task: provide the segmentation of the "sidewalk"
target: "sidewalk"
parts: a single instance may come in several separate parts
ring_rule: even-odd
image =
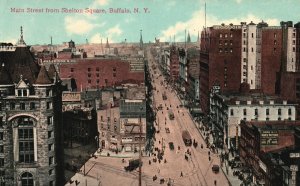
[[[126,151],[118,152],[118,153],[110,151],[106,149],[102,149],[101,152],[98,150],[93,154],[96,156],[110,157],[121,158],[139,158],[139,152],[133,153],[135,152],[124,152]],[[142,156],[144,157],[147,156],[144,152],[142,152]]]

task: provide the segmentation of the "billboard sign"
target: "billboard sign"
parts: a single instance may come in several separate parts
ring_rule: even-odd
[[[278,145],[278,131],[272,130],[264,130],[266,131],[261,131],[260,139],[261,141],[261,145],[266,145],[264,146],[271,145]]]

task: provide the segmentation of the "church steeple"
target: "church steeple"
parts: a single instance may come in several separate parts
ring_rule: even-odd
[[[106,48],[110,48],[108,40],[108,39],[107,37],[106,47],[105,45]]]
[[[200,42],[199,30],[198,33],[197,42]]]
[[[142,30],[140,30],[140,49],[143,49],[143,41],[142,34]]]
[[[23,38],[23,29],[21,25],[20,30],[20,34],[21,32],[20,37],[20,38],[17,44],[19,46],[26,46],[26,44]]]
[[[191,41],[190,34],[188,31],[187,42],[188,43],[192,42]]]

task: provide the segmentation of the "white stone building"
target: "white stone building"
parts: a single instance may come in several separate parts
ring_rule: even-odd
[[[251,94],[214,94],[211,100],[211,104],[212,126],[213,130],[218,137],[215,143],[224,143],[228,148],[235,147],[236,142],[240,135],[240,120],[250,121],[254,120],[261,121],[278,121],[283,120],[290,121],[294,121],[296,117],[296,111],[295,104],[291,104],[286,101],[274,96],[267,96],[253,93]]]

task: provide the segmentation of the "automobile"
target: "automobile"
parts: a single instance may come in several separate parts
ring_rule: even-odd
[[[174,150],[174,143],[173,142],[169,142],[169,146],[170,150]]]
[[[140,163],[142,167],[142,161],[141,163],[139,159],[131,159],[133,160],[129,160],[129,165],[124,167],[125,171],[132,171],[139,167]]]
[[[162,108],[162,104],[161,103],[158,107],[159,110],[162,110],[163,106]]]
[[[167,126],[165,129],[166,133],[170,133],[170,130]]]
[[[218,173],[219,171],[219,165],[214,165],[212,166],[212,170],[214,173]]]

